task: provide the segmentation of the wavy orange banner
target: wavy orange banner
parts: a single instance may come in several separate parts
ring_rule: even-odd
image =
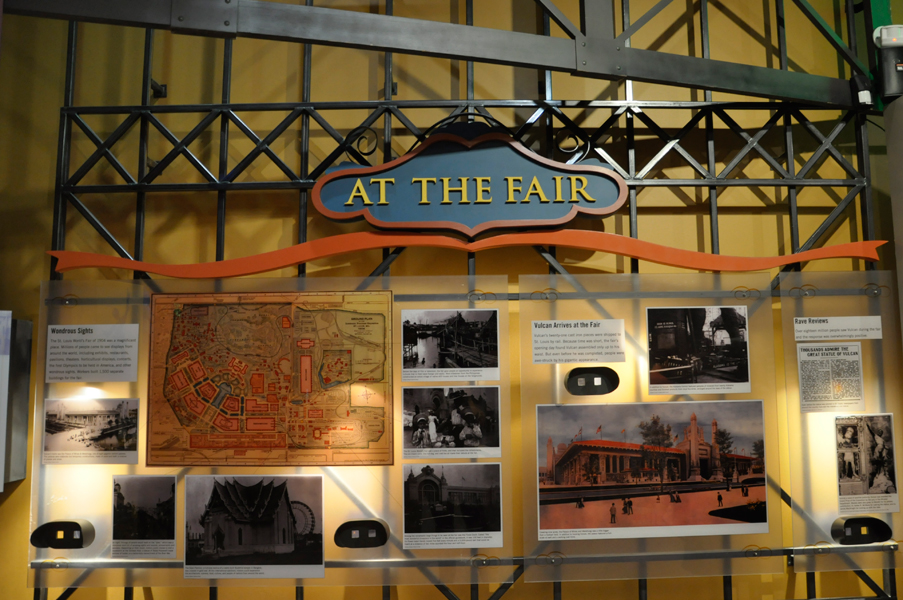
[[[886,241],[857,242],[810,250],[791,255],[768,257],[745,257],[718,255],[678,249],[610,233],[580,230],[559,230],[548,232],[524,232],[498,235],[483,240],[468,242],[442,235],[377,232],[358,232],[310,241],[287,248],[242,258],[214,262],[179,265],[156,264],[100,254],[68,251],[48,251],[58,259],[56,270],[60,272],[84,268],[119,268],[177,278],[203,279],[236,277],[281,269],[319,259],[364,250],[401,247],[433,247],[472,252],[511,246],[558,246],[610,253],[660,264],[700,271],[727,272],[761,271],[794,263],[833,258],[851,258],[878,261],[877,248]]]

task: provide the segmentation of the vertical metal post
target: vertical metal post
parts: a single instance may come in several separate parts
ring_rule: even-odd
[[[635,129],[635,119],[632,112],[629,110],[625,112],[626,124],[626,139],[628,155],[628,174],[630,179],[634,179],[636,175]],[[637,190],[636,186],[629,186],[628,190],[629,212],[629,234],[631,238],[638,239],[638,221]],[[630,258],[630,273],[639,273],[639,261],[635,258]]]
[[[151,101],[151,91],[154,29],[146,28],[145,35],[141,104],[146,110],[150,105]],[[135,260],[139,261],[143,260],[146,209],[146,192],[140,190],[137,194],[136,205],[135,232],[133,255]],[[142,181],[147,172],[147,154],[148,132],[149,125],[147,119],[142,115],[140,123],[137,174],[138,182]],[[142,278],[143,273],[135,271],[133,277],[137,279]]]
[[[724,600],[732,600],[732,577],[729,575],[725,575],[723,578],[723,596]]]
[[[123,600],[133,600],[134,596],[134,589],[131,587],[125,587],[123,593]]]
[[[797,188],[792,186],[787,188],[788,196],[790,224],[791,244],[791,250],[794,254],[799,251],[800,244],[799,235],[799,226],[797,196]],[[784,114],[783,122],[785,142],[786,164],[786,170],[791,177],[794,177],[796,168],[793,135],[792,118],[789,111]]]
[[[554,120],[552,114],[547,111],[544,118],[545,122],[545,154],[547,158],[553,159],[555,153]],[[553,88],[552,73],[549,69],[541,71],[543,79],[543,96],[547,101],[553,99]],[[542,19],[542,34],[545,36],[551,36],[550,25],[550,18],[547,12],[540,8]]]
[[[720,254],[720,243],[717,198],[717,190],[716,186],[710,186],[708,189],[710,216],[711,253]],[[710,109],[706,109],[705,120],[707,155],[708,160],[707,167],[711,175],[714,176],[716,167],[715,158],[713,114]],[[708,16],[708,0],[700,0],[700,25],[702,49],[703,59],[710,59],[709,17]],[[712,103],[712,91],[708,89],[704,91],[704,102]]]
[[[301,117],[300,177],[305,181],[309,175],[310,118],[309,113],[305,112]],[[311,99],[312,44],[304,44],[303,53],[302,103],[309,103]],[[299,195],[298,232],[297,243],[302,244],[307,242],[308,189],[301,189]],[[298,264],[297,271],[298,277],[306,277],[306,263]],[[306,0],[305,6],[313,6],[313,0]]]
[[[225,230],[226,206],[226,191],[221,189],[218,193],[216,233],[216,261],[224,260]],[[231,99],[232,54],[233,41],[230,37],[224,40],[223,59],[222,95],[222,104],[229,104]],[[229,119],[226,112],[221,112],[221,118],[219,160],[219,170],[218,179],[222,182],[228,173],[228,157]]]
[[[304,590],[302,586],[297,586],[295,589],[295,600],[303,600],[304,596]]]
[[[708,188],[710,220],[711,250],[713,254],[720,254],[720,241],[717,200],[717,187],[713,185]],[[716,167],[714,137],[714,133],[713,114],[711,108],[705,108],[705,119],[707,155],[708,160],[707,165],[710,174],[714,177]],[[707,102],[711,100],[711,95],[709,91],[705,91],[708,96]],[[704,4],[707,0],[702,0]]]
[[[384,100],[391,101],[393,97],[392,89],[393,85],[393,54],[387,51],[384,55]],[[391,112],[387,111],[384,116],[384,137],[383,160],[384,163],[392,160],[391,142],[392,136],[392,116]],[[392,16],[394,11],[394,4],[393,0],[386,0],[386,16]],[[384,248],[382,252],[382,258],[385,262],[391,254],[390,249]],[[383,281],[387,282],[390,275],[390,267],[388,267],[383,274]]]
[[[390,102],[393,98],[394,74],[393,63],[393,53],[387,51],[384,55],[384,99]],[[392,161],[392,151],[391,147],[392,137],[392,116],[391,112],[387,111],[384,116],[383,163]],[[393,0],[386,0],[386,16],[392,16],[394,12],[394,4]]]
[[[710,59],[709,19],[708,14],[708,0],[701,0],[700,5],[700,25],[702,52],[703,59]],[[704,91],[704,97],[706,102],[712,102],[712,92],[708,89]]]
[[[794,254],[799,251],[800,244],[799,237],[799,226],[797,196],[797,188],[792,186],[787,188],[790,224],[791,244],[791,250]],[[786,169],[790,176],[794,178],[796,169],[792,118],[789,111],[784,114],[783,120],[786,160]],[[780,57],[780,70],[788,71],[788,59],[786,41],[786,30],[784,6],[783,0],[776,0],[776,13],[778,29],[778,37]]]
[[[813,599],[817,598],[815,572],[806,572],[806,591],[808,599]]]
[[[468,101],[474,101],[474,65],[473,61],[467,61],[466,65],[467,75],[466,73],[467,96]],[[473,26],[473,0],[466,0],[466,26]],[[473,106],[468,104],[468,113],[474,112]],[[472,122],[472,116],[467,119]]]
[[[847,23],[848,45],[853,55],[858,57],[858,37],[856,33],[856,24],[854,0],[846,0],[845,3],[846,19]]]
[[[65,249],[67,200],[62,191],[62,187],[69,177],[70,148],[71,144],[71,125],[68,114],[61,111],[58,144],[58,155],[55,189],[51,247],[52,251]],[[63,109],[70,108],[74,103],[74,83],[77,41],[77,25],[76,21],[69,21],[68,28],[66,70],[63,104]],[[51,266],[50,279],[61,280],[63,275],[55,270],[57,259],[51,258]]]
[[[382,600],[391,600],[391,586],[387,585],[383,585],[382,588]]]
[[[786,28],[784,4],[784,0],[775,0],[778,37],[778,41],[780,60],[780,66],[781,70],[787,70],[788,66],[788,60],[786,34]]]
[[[883,588],[886,594],[891,598],[896,598],[897,596],[896,586],[895,569],[883,569]]]
[[[562,583],[559,581],[555,581],[553,584],[553,600],[561,600],[562,596]]]
[[[628,109],[624,114],[626,122],[626,141],[628,156],[628,175],[632,179],[636,176],[635,130],[635,121],[632,110]],[[630,238],[638,238],[638,231],[637,192],[636,186],[629,186],[628,191],[629,232]],[[630,25],[630,0],[622,0],[622,30],[628,29]],[[633,86],[632,81],[628,79],[625,83],[625,98],[628,103],[633,101]],[[630,258],[630,272],[636,274],[639,270],[639,261],[635,258]],[[625,47],[630,47],[630,38],[624,40]]]
[[[630,0],[622,0],[622,31],[628,29],[630,25]],[[628,79],[625,82],[625,99],[629,102],[633,100],[633,84],[632,80]],[[625,48],[631,47],[631,38],[627,38],[623,41]]]
[[[218,600],[218,589],[215,587],[210,587],[209,590],[209,600]]]
[[[479,584],[475,583],[471,583],[470,590],[470,596],[471,600],[479,600]]]
[[[874,213],[872,199],[872,187],[870,163],[868,125],[866,112],[858,112],[856,116],[856,138],[858,169],[866,183],[859,196],[863,241],[871,241],[875,239],[875,232]],[[877,265],[871,261],[866,261],[865,266],[866,270],[875,270]]]
[[[646,579],[638,579],[638,600],[648,600],[648,588]]]

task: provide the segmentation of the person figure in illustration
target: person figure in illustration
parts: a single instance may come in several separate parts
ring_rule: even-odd
[[[855,457],[853,449],[857,444],[854,438],[856,432],[853,427],[845,427],[842,434],[839,438],[838,443],[839,447],[843,449],[843,461],[841,478],[852,479],[859,475],[855,466]]]
[[[435,413],[434,409],[430,408],[427,415],[428,425],[430,440],[434,441],[438,440],[438,432],[437,428],[438,424],[438,418]]]
[[[626,498],[622,498],[622,514],[626,515],[630,513],[627,511],[629,511]]]
[[[414,429],[411,440],[413,448],[428,448],[432,446],[428,425],[428,419],[426,415],[422,413],[415,415],[414,422]]]
[[[581,509],[585,508],[584,507],[584,502],[582,497],[577,499],[576,508]]]
[[[723,506],[723,499],[722,495],[719,490],[717,496],[718,506],[721,507]]]
[[[679,492],[675,491],[675,502],[677,503],[681,503],[682,501],[679,495]]]
[[[465,447],[479,447],[483,436],[480,426],[476,422],[474,413],[468,409],[465,413],[464,418],[465,422],[460,434],[459,437],[463,442]]]
[[[611,505],[610,510],[610,523],[616,523],[616,518],[617,510],[615,506],[615,505],[614,501]]]
[[[628,498],[627,501],[628,514],[633,514],[633,503],[631,498]]]

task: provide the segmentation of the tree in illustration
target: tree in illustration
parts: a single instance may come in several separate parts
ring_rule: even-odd
[[[641,449],[643,462],[651,468],[658,474],[661,488],[664,491],[664,474],[667,467],[667,448],[673,447],[671,424],[663,424],[659,415],[652,414],[649,421],[641,421],[638,426],[643,440]]]
[[[764,439],[758,439],[752,443],[752,453],[756,460],[754,466],[754,470],[760,472],[764,472],[764,462],[765,454]]]
[[[725,429],[718,429],[715,434],[715,441],[718,446],[721,459],[722,470],[726,479],[730,480],[733,476],[735,466],[734,461],[727,456],[732,452],[734,443],[731,432]]]

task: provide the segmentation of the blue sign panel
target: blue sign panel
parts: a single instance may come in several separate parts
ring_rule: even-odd
[[[316,183],[312,195],[316,207],[328,217],[341,220],[363,218],[375,226],[384,228],[451,229],[471,236],[493,228],[520,228],[563,224],[581,213],[592,215],[608,215],[622,206],[627,196],[626,183],[614,172],[600,166],[563,164],[538,156],[504,134],[491,133],[471,140],[448,134],[435,134],[412,152],[389,163],[373,167],[341,167],[329,172]]]

